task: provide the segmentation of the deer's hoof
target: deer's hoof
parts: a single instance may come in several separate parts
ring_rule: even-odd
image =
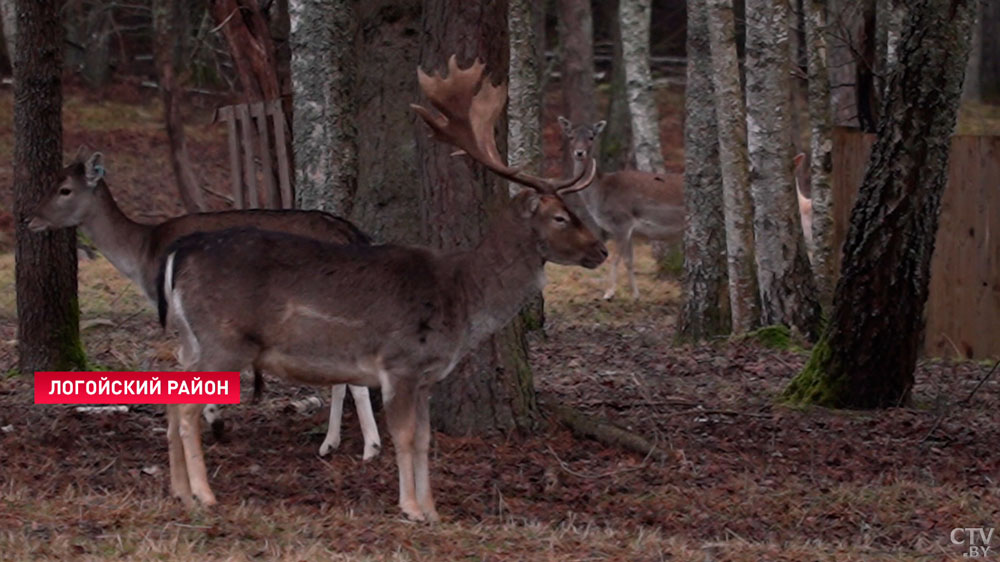
[[[321,445],[319,449],[319,456],[325,456],[331,452],[339,447],[340,441],[339,439],[335,440],[325,440]]]
[[[381,450],[381,445],[377,442],[365,446],[362,460],[365,462],[369,461],[379,455]]]

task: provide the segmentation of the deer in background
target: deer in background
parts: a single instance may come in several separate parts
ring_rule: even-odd
[[[473,250],[444,252],[415,246],[337,246],[285,234],[246,229],[197,234],[180,240],[170,248],[158,286],[161,319],[180,332],[179,362],[189,370],[240,370],[253,366],[304,384],[357,384],[380,387],[399,472],[399,506],[413,520],[438,520],[429,480],[430,396],[432,384],[446,377],[472,348],[513,318],[527,298],[543,286],[545,262],[596,268],[608,257],[606,248],[563,203],[562,196],[590,185],[597,166],[592,161],[578,177],[562,181],[535,176],[503,163],[496,146],[493,129],[506,101],[506,85],[492,86],[481,62],[460,70],[454,56],[449,61],[447,79],[418,72],[419,84],[435,110],[413,106],[439,140],[450,143],[503,178],[526,186],[496,217],[480,244]],[[198,429],[200,405],[168,405],[168,435],[172,491],[187,503],[216,504],[208,480]]]
[[[124,214],[114,199],[104,179],[103,156],[96,152],[85,161],[77,161],[64,168],[62,176],[29,219],[28,227],[34,231],[78,226],[118,270],[135,283],[155,307],[157,271],[165,258],[165,249],[179,238],[194,232],[216,230],[240,226],[250,226],[305,236],[340,244],[369,244],[368,237],[347,220],[319,211],[285,210],[248,210],[190,214],[170,219],[160,224],[144,224],[135,222]],[[364,440],[363,458],[367,460],[378,454],[381,445],[367,387],[351,386],[351,390],[358,413]],[[320,454],[324,455],[339,446],[343,403],[346,392],[341,384],[331,390],[330,420],[326,436],[320,447]],[[222,429],[215,404],[206,409],[206,419],[218,433]],[[255,402],[260,390],[260,373],[255,371]]]
[[[800,181],[800,177],[803,169],[802,165],[806,157],[806,153],[799,153],[794,158],[793,174],[795,181],[796,192],[800,217],[801,226],[806,243],[807,253],[811,263],[813,260],[813,235],[812,231],[813,209],[811,197],[807,197],[802,193]]]
[[[603,296],[604,300],[613,298],[616,290],[618,264],[624,259],[634,300],[639,298],[639,292],[635,278],[633,252],[633,236],[637,233],[652,239],[671,241],[681,241],[685,226],[685,215],[683,191],[683,175],[675,173],[651,173],[634,170],[624,170],[608,174],[598,173],[593,186],[579,194],[585,209],[600,228],[608,232],[615,245],[615,257],[609,261],[611,267],[608,286]],[[596,123],[575,125],[561,115],[558,119],[563,131],[564,149],[568,155],[566,172],[577,174],[593,157],[595,142],[607,123],[603,120]]]

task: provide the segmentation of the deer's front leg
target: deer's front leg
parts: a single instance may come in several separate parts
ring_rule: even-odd
[[[402,381],[389,390],[383,385],[383,397],[387,399],[387,393],[392,395],[385,402],[386,416],[395,449],[399,474],[399,506],[410,520],[423,521],[425,517],[416,498],[414,476],[414,442],[416,426],[416,407],[413,384],[406,381]]]
[[[608,260],[610,266],[610,270],[608,286],[603,296],[604,301],[612,299],[615,293],[617,281],[617,272],[619,263],[622,257],[622,243],[620,238],[615,237],[614,256]]]
[[[414,470],[415,474],[415,487],[417,502],[422,512],[428,521],[436,522],[440,519],[436,510],[429,479],[429,450],[431,434],[429,411],[429,402],[430,388],[418,389],[416,396],[416,428],[414,444],[415,448]]]

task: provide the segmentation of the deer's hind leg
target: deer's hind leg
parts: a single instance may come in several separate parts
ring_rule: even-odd
[[[613,257],[608,260],[610,267],[609,284],[603,296],[603,300],[609,300],[613,298],[616,291],[617,281],[617,274],[620,262],[622,261],[626,247],[630,248],[632,231],[631,226],[615,228],[612,232],[612,237],[614,244]]]

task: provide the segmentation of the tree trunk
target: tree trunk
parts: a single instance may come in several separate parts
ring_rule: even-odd
[[[15,273],[17,297],[19,370],[26,374],[41,370],[85,369],[86,359],[80,340],[77,282],[76,231],[71,228],[32,234],[26,227],[26,218],[59,179],[62,166],[62,93],[61,72],[63,40],[59,0],[19,0],[17,4],[19,45],[15,55],[14,104],[14,212],[16,219]]]
[[[840,126],[858,127],[858,110],[857,106],[854,46],[851,40],[858,35],[862,10],[859,9],[863,2],[859,0],[827,0],[828,37],[829,41],[829,67],[834,125]]]
[[[1000,103],[1000,31],[1000,0],[985,0],[982,5],[982,10],[980,20],[981,50],[983,54],[979,68],[980,100],[985,103],[996,104]]]
[[[619,0],[619,22],[621,27],[622,47],[626,81],[626,95],[631,118],[632,146],[637,169],[648,172],[659,173],[665,170],[659,134],[659,122],[649,65],[649,35],[651,12],[651,0]]]
[[[435,426],[448,433],[460,434],[527,429],[534,425],[537,408],[522,326],[519,318],[486,341],[463,362],[450,377],[437,384],[432,415]],[[509,199],[507,184],[487,174],[483,166],[450,155],[453,149],[428,138],[425,129],[417,133],[421,167],[424,240],[434,247],[446,249],[472,248],[481,240],[490,218]],[[428,71],[441,71],[451,53],[457,54],[460,67],[468,67],[477,57],[485,60],[487,73],[495,83],[507,79],[509,52],[506,2],[472,2],[465,0],[428,0],[424,7],[420,66]],[[499,139],[506,140],[506,132],[502,126]]]
[[[688,3],[687,46],[687,75],[685,95],[685,205],[688,210],[688,223],[685,233],[684,292],[686,298],[679,322],[679,337],[686,340],[700,340],[728,332],[729,324],[726,266],[726,245],[723,206],[723,187],[719,167],[718,133],[711,73],[711,56],[707,25],[707,9],[705,0],[692,0]]]
[[[281,93],[277,73],[275,49],[268,24],[261,12],[257,0],[211,0],[211,7],[213,18],[225,37],[247,102],[264,101],[280,98]]]
[[[812,202],[812,217],[813,271],[819,301],[824,310],[829,310],[833,297],[835,264],[840,254],[834,246],[833,208],[831,176],[832,170],[832,117],[830,79],[827,62],[826,21],[826,0],[805,0],[808,68],[808,99],[810,130],[810,194]]]
[[[891,76],[885,110],[852,215],[844,250],[842,274],[836,290],[831,321],[805,367],[784,392],[789,401],[836,407],[870,408],[895,406],[908,403],[924,324],[923,310],[928,294],[930,270],[942,194],[946,184],[950,138],[954,129],[970,42],[974,0],[915,0],[909,4],[900,51],[900,68]]]
[[[563,95],[563,115],[574,124],[590,123],[596,114],[594,76],[593,45],[593,27],[590,0],[558,0],[558,24],[561,66],[561,87]]]
[[[732,327],[733,333],[744,333],[757,326],[759,321],[757,284],[754,253],[753,224],[753,209],[749,185],[748,156],[746,142],[746,117],[736,49],[732,0],[708,0],[708,22],[719,138],[719,152],[723,183],[727,259]]]
[[[204,202],[199,181],[192,167],[186,143],[181,106],[183,98],[183,89],[178,85],[177,72],[183,72],[186,57],[186,53],[183,29],[185,29],[183,3],[170,0],[155,0],[153,6],[155,36],[155,56],[159,77],[161,96],[164,108],[164,117],[172,170],[181,200],[187,212],[192,213],[204,210]]]
[[[294,114],[293,139],[296,167],[296,201],[299,208],[324,210],[342,216],[349,215],[357,188],[358,160],[355,91],[357,74],[355,56],[356,3],[350,0],[319,2],[308,0],[291,0],[289,14],[291,28]]]
[[[0,18],[2,18],[2,27],[5,43],[6,52],[12,68],[13,68],[16,54],[16,0],[0,0]]]
[[[752,173],[750,177],[754,211],[754,235],[758,285],[761,302],[761,322],[765,325],[786,325],[813,339],[818,336],[820,312],[801,228],[793,178],[789,100],[790,82],[787,0],[747,0],[746,65],[747,113],[747,141]]]
[[[356,37],[358,122],[365,124],[358,129],[358,185],[350,218],[377,241],[384,242],[414,244],[422,241],[421,210],[418,160],[412,130],[419,137],[427,135],[427,130],[416,128],[416,117],[408,105],[419,99],[416,70],[419,63],[421,20],[421,0],[372,0],[358,4],[358,33]]]
[[[544,60],[544,44],[538,40],[539,20],[544,18],[544,6],[530,0],[509,0],[510,60],[509,99],[507,111],[509,129],[508,140],[510,162],[534,170],[541,170],[543,163],[542,138],[542,80]],[[543,294],[539,290],[521,312],[525,327],[530,330],[543,328],[545,319]],[[510,181],[508,188],[512,195],[520,192],[520,185]]]
[[[611,21],[613,50],[613,68],[609,95],[610,99],[606,116],[607,125],[601,135],[599,167],[604,173],[614,172],[629,167],[635,167],[631,152],[632,140],[630,117],[626,95],[625,63],[623,57],[621,26],[619,17],[612,17]],[[618,0],[613,0],[613,13],[618,14]]]

